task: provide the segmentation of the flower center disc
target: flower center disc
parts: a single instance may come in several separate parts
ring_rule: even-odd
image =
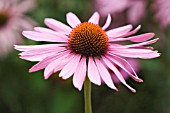
[[[78,25],[78,26],[73,29],[69,36],[69,40],[68,45],[69,43],[69,48],[74,52],[78,54],[81,54],[87,56],[99,56],[105,53],[108,47],[108,38],[104,30],[99,26],[95,24],[87,22],[85,22]]]
[[[4,26],[7,22],[9,17],[8,16],[8,15],[2,12],[0,12],[0,28]]]

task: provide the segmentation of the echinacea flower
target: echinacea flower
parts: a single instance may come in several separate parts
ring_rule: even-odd
[[[170,12],[169,14],[170,10],[170,1],[168,0],[154,0],[153,7],[153,8],[156,12],[155,11],[156,15],[155,13],[155,19],[159,21],[162,28],[166,28],[169,24],[170,26]]]
[[[119,80],[133,92],[136,90],[127,84],[122,75],[115,65],[119,66],[121,68],[129,74],[134,80],[138,82],[142,82],[142,79],[139,78],[132,67],[125,58],[136,58],[149,59],[161,56],[157,51],[153,51],[153,47],[147,47],[147,45],[154,43],[158,40],[158,38],[150,40],[154,35],[154,33],[147,33],[139,35],[133,36],[129,36],[135,33],[141,28],[140,24],[136,29],[132,30],[132,25],[129,25],[105,31],[109,26],[111,22],[111,17],[112,16],[108,15],[106,22],[101,28],[99,25],[99,15],[96,11],[87,22],[81,22],[75,14],[70,12],[66,14],[66,19],[69,26],[51,18],[45,18],[45,24],[51,29],[40,27],[35,27],[33,31],[24,31],[23,35],[29,39],[37,41],[42,41],[53,42],[53,44],[35,45],[28,46],[20,45],[16,45],[14,49],[24,52],[20,53],[20,58],[31,61],[40,61],[32,67],[28,72],[34,72],[39,70],[44,69],[44,78],[47,79],[54,73],[60,71],[59,76],[65,79],[69,79],[73,74],[73,85],[81,91],[83,84],[86,77],[93,83],[100,86],[103,79],[107,86],[113,89],[117,90],[117,89],[113,82],[110,74],[107,68],[111,69],[115,74]],[[125,41],[138,42],[137,44],[122,45],[117,43]],[[131,68],[132,72],[128,71],[127,69],[121,62],[125,63]]]
[[[20,2],[16,0],[0,0],[0,57],[2,57],[6,55],[10,50],[12,50],[14,44],[21,44],[22,42],[21,35],[21,31],[24,30],[29,30],[34,27],[32,25],[36,23],[28,17],[23,14],[33,8],[34,4],[35,3],[31,0],[28,0]]]
[[[97,10],[104,16],[108,14],[109,13],[113,15],[116,20],[117,20],[117,18],[120,20],[119,16],[121,15],[125,15],[124,16],[122,16],[126,18],[126,22],[128,22],[134,24],[138,24],[139,21],[144,17],[146,6],[146,0],[95,0],[95,6],[96,10]],[[120,19],[122,20],[125,18]]]

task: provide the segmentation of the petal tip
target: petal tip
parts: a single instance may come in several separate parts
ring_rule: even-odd
[[[81,91],[82,87],[77,87],[78,90]]]
[[[143,82],[143,80],[139,78],[138,79],[137,83],[138,82]]]
[[[117,88],[113,88],[118,92],[119,90]]]
[[[134,92],[132,93],[136,93],[136,90],[135,89],[130,91]]]
[[[45,80],[49,78],[49,77],[44,75],[44,78]]]

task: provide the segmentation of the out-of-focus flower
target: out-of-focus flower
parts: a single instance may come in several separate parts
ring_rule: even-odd
[[[170,12],[169,14],[170,10],[170,0],[154,0],[153,7],[156,12],[155,19],[159,21],[162,28],[163,28],[167,27],[170,23]]]
[[[112,16],[108,15],[106,22],[101,28],[99,25],[99,15],[96,11],[87,22],[81,22],[75,14],[70,12],[66,15],[67,23],[71,26],[68,26],[56,20],[49,18],[45,18],[45,24],[51,29],[40,27],[35,27],[33,31],[24,31],[23,35],[29,39],[37,41],[41,41],[54,42],[53,44],[37,45],[28,46],[16,45],[14,49],[24,52],[20,53],[20,58],[31,61],[40,61],[28,71],[33,72],[44,69],[44,77],[45,79],[49,78],[52,74],[61,70],[59,77],[66,79],[73,75],[73,85],[81,91],[87,73],[88,78],[91,82],[97,85],[101,85],[101,79],[105,82],[107,86],[113,89],[117,90],[113,82],[110,74],[107,68],[111,69],[115,74],[119,80],[133,92],[136,90],[127,84],[123,76],[120,72],[115,66],[118,66],[128,73],[134,80],[138,82],[142,82],[142,79],[138,78],[134,70],[125,57],[130,58],[136,58],[149,59],[161,56],[157,51],[153,51],[153,47],[148,47],[146,46],[156,42],[158,38],[150,40],[154,35],[154,33],[147,33],[135,36],[129,36],[135,33],[140,29],[140,26],[133,30],[132,29],[132,25],[128,25],[114,29],[109,30],[105,31],[109,26],[111,22],[111,17]],[[125,41],[139,42],[136,44],[132,44],[126,45],[118,44],[118,42],[122,42]],[[128,65],[132,72],[129,71],[121,62]]]
[[[25,13],[31,9],[33,8],[34,4],[35,3],[31,0],[27,0],[20,2],[16,0],[0,0],[0,57],[2,57],[6,55],[9,51],[13,49],[13,45],[16,44],[22,43],[21,35],[21,31],[24,30],[28,30],[32,28],[33,28],[33,24],[35,24],[35,22],[33,20],[23,14]]]
[[[113,15],[115,19],[120,15],[124,15],[125,17],[120,20],[123,20],[129,22],[133,24],[138,24],[140,20],[141,20],[143,16],[144,17],[146,6],[145,0],[95,0],[95,2],[96,10],[97,10],[104,16],[108,14],[109,13]],[[124,20],[125,19],[127,20]]]

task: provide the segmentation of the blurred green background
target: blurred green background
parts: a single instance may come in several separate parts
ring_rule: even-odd
[[[13,51],[4,59],[0,59],[0,113],[84,113],[84,104],[83,91],[79,91],[73,87],[72,83],[72,79],[63,80],[57,76],[57,73],[53,75],[50,79],[46,80],[43,79],[43,70],[37,72],[31,73],[28,72],[29,68],[35,63],[24,61],[26,60],[19,59],[17,51]],[[131,85],[138,91],[134,94],[121,84],[117,84],[119,92],[110,89],[104,85],[100,86],[92,85],[92,97],[93,113],[170,113],[170,47],[170,26],[163,30],[159,26],[155,21],[153,21],[151,12],[147,11],[148,15],[141,23],[143,29],[139,31],[139,33],[146,32],[154,32],[160,39],[158,43],[154,44],[154,47],[162,53],[160,58],[149,60],[140,60],[141,67],[140,72],[138,72],[139,77],[145,81],[142,83],[137,83],[130,78],[126,81]],[[37,7],[31,12],[27,14],[35,20],[38,24],[38,26],[45,26],[43,22],[45,18],[50,17],[66,23],[65,16],[66,13],[72,11],[83,21],[87,20],[91,16],[94,11],[94,2],[91,0],[37,0]],[[41,44],[38,42],[34,42],[27,39],[23,37],[27,45],[36,44]]]

